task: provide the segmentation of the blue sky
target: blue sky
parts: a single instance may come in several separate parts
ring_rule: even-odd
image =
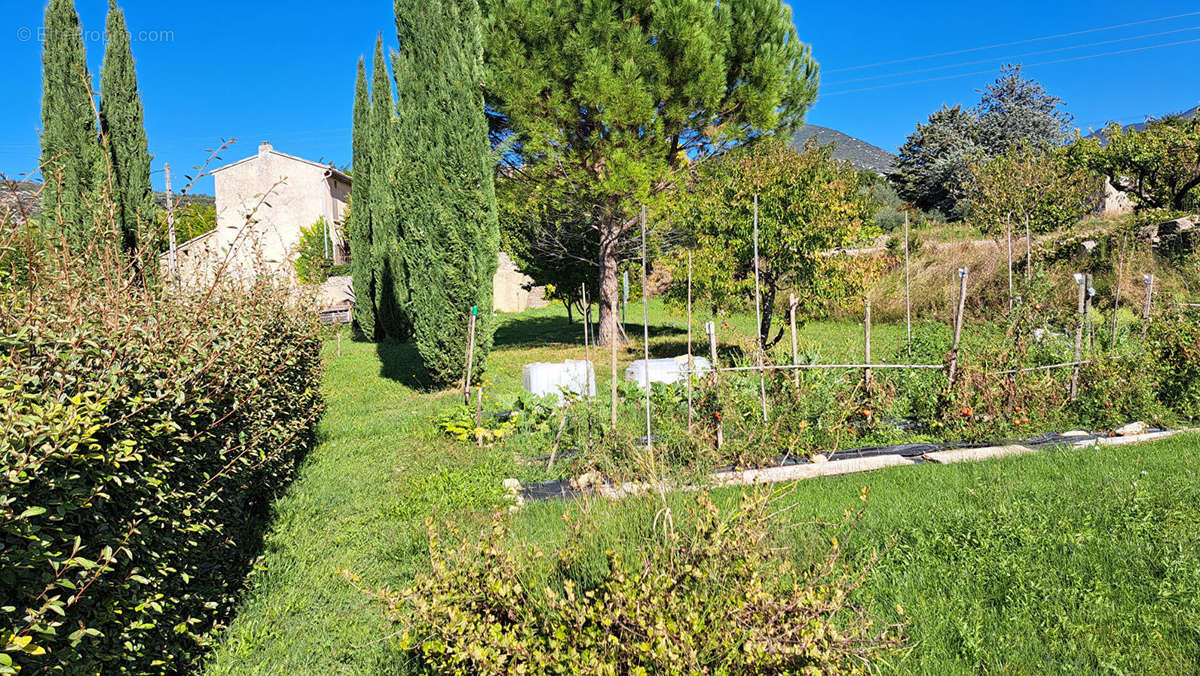
[[[809,122],[834,128],[893,151],[922,119],[943,104],[972,103],[1004,61],[1024,61],[1027,72],[1064,100],[1080,128],[1099,127],[1112,118],[1127,123],[1200,105],[1200,2],[1173,0],[1141,4],[1106,0],[976,3],[970,1],[910,3],[876,1],[808,3],[792,0],[798,33],[823,67],[821,98],[809,114]],[[227,162],[252,154],[259,141],[270,140],[278,150],[341,165],[350,161],[350,116],[356,59],[371,49],[377,31],[395,44],[391,5],[389,1],[290,2],[215,0],[200,3],[124,0],[145,107],[157,186],[162,186],[162,163],[170,162],[175,176],[193,171],[224,138],[239,139],[222,157]],[[0,0],[0,58],[5,74],[0,120],[0,172],[13,177],[36,168],[40,111],[40,45],[36,36],[44,8],[42,0]],[[93,75],[99,72],[107,0],[78,0]],[[211,180],[199,183],[198,192],[211,193]]]

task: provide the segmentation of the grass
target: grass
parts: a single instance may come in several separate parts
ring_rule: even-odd
[[[907,621],[908,643],[884,668],[901,673],[1015,672],[1024,673],[1095,671],[1177,673],[1200,671],[1200,438],[1190,435],[1154,445],[1097,450],[1061,450],[973,465],[909,467],[798,484],[785,498],[794,554],[802,558],[824,548],[822,531],[796,523],[836,519],[866,485],[872,490],[867,515],[849,544],[850,560],[865,564],[878,551],[863,597],[882,622]],[[511,457],[440,436],[429,421],[458,395],[423,392],[410,345],[373,345],[342,340],[340,357],[332,340],[326,346],[328,412],[321,426],[321,440],[285,497],[276,504],[274,520],[239,614],[215,647],[206,669],[210,674],[281,673],[384,674],[414,673],[418,669],[386,639],[395,629],[377,605],[343,580],[339,571],[351,570],[371,587],[402,586],[427,563],[425,520],[451,521],[468,533],[505,505],[501,481],[517,472]],[[552,546],[562,539],[562,513],[594,522],[593,557],[609,546],[646,547],[657,503],[640,499],[616,503],[587,501],[530,505],[513,519],[514,547]],[[497,396],[519,390],[521,364],[581,357],[580,324],[569,325],[558,308],[504,318],[489,372]],[[830,359],[851,359],[862,351],[861,327],[847,324],[810,324],[803,331],[806,350]],[[656,305],[652,314],[654,351],[671,355],[686,339],[685,323]],[[881,325],[874,339],[895,343],[904,328]],[[600,386],[608,380],[607,359],[594,357]],[[750,321],[737,318],[722,334],[748,330]],[[669,500],[683,514],[691,497],[678,494]],[[740,491],[717,491],[719,501],[734,501]],[[624,352],[621,365],[637,355]]]

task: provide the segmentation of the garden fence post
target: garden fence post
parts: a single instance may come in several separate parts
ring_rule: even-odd
[[[1091,317],[1091,311],[1095,294],[1094,279],[1092,274],[1086,274],[1087,297],[1084,315],[1088,336],[1088,346],[1089,354],[1095,351],[1095,327]]]
[[[687,309],[687,368],[686,372],[687,380],[687,402],[688,428],[689,434],[694,424],[693,401],[693,377],[694,373],[693,352],[693,325],[692,302],[692,252],[688,252]]]
[[[1122,245],[1118,263],[1114,285],[1113,315],[1111,325],[1110,355],[1115,356],[1116,350],[1118,323],[1118,313],[1120,305],[1121,285],[1128,241],[1127,235],[1122,238]]]
[[[959,294],[954,321],[954,334],[948,376],[948,392],[952,391],[957,373],[957,368],[963,324],[963,317],[965,310],[965,299],[967,291],[968,268],[960,268],[957,273],[960,278],[960,285]]]
[[[871,345],[871,303],[869,299],[864,299],[865,316],[864,329],[865,346],[864,351],[865,360],[864,377],[864,388],[869,391],[871,386],[872,375],[870,366],[872,362]]]
[[[1006,218],[1007,259],[1008,288],[1009,296],[1009,314],[1011,315],[1014,309],[1014,292],[1013,269],[1013,246],[1011,216],[1011,211]]]
[[[911,309],[911,289],[910,266],[910,246],[909,215],[906,210],[905,215],[904,250],[905,264],[905,287],[907,348],[910,359],[912,352],[912,332]],[[798,372],[797,374],[797,384],[798,382]]]
[[[1078,396],[1078,390],[1084,326],[1086,308],[1087,288],[1086,276],[1081,273],[1075,273],[1074,278],[1079,288],[1078,299],[1078,310],[1079,320],[1075,334],[1074,353],[1074,362],[1070,390],[1071,401],[1076,401]]]
[[[646,226],[646,208],[643,204],[641,211],[641,259],[642,263],[641,270],[643,298],[643,327],[644,349],[644,381],[645,399],[646,445],[647,451],[652,450],[651,423],[651,389],[649,375],[648,314],[647,261]]]
[[[1143,313],[1142,340],[1146,339],[1151,316],[1151,308],[1154,289],[1155,278],[1153,274],[1146,274],[1143,278],[1146,289],[1145,294]]]
[[[755,282],[756,324],[756,340],[758,348],[758,363],[760,379],[760,393],[761,409],[763,422],[767,423],[767,405],[765,387],[765,345],[762,330],[763,325],[760,286],[759,252],[758,211],[758,195],[756,194],[753,201],[753,231]]]
[[[583,319],[585,351],[585,362],[589,365],[585,369],[585,388],[584,397],[589,398],[592,387],[592,381],[590,353],[590,308],[586,291],[586,284],[581,284],[581,298],[583,305]]]
[[[473,368],[473,355],[475,343],[476,327],[478,308],[477,306],[472,306],[469,320],[465,370],[463,384],[464,405],[470,406],[470,387]]]
[[[792,366],[798,365],[798,343],[796,315],[799,299],[795,294],[790,294],[789,303],[789,312]],[[800,369],[793,369],[794,383],[797,389],[800,385]]]
[[[614,432],[617,427],[618,387],[617,347],[620,337],[620,335],[614,335],[610,342],[611,358],[611,425]]]
[[[710,321],[706,323],[705,328],[707,334],[710,347],[710,354],[712,365],[712,377],[714,387],[717,383],[719,378],[719,372],[718,355],[715,322]],[[716,434],[717,448],[720,449],[723,444],[723,420],[721,416],[721,411],[716,411]]]

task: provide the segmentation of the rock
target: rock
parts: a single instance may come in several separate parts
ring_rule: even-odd
[[[811,457],[811,462],[817,464],[830,462],[828,456],[821,454],[816,454]]]
[[[522,487],[520,481],[514,478],[510,478],[503,481],[503,486],[510,495],[515,495],[519,493]]]
[[[1074,430],[1065,432],[1060,436],[1067,437],[1084,437],[1091,436],[1091,433],[1083,430]]]
[[[601,483],[601,479],[599,474],[594,472],[587,472],[569,481],[570,488],[579,491],[585,490],[590,487]]]
[[[1145,422],[1137,421],[1113,430],[1115,435],[1124,437],[1145,434],[1148,430],[1148,426]]]
[[[1088,239],[1080,243],[1080,246],[1084,255],[1089,255],[1095,250],[1098,245],[1097,241]]]

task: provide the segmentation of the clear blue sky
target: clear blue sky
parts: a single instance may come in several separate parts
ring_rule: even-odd
[[[1099,127],[1112,118],[1126,123],[1200,104],[1200,2],[1181,0],[1135,3],[1104,0],[976,3],[957,1],[910,3],[877,1],[806,3],[792,0],[799,37],[810,45],[823,68],[821,98],[808,116],[811,123],[835,128],[892,151],[918,123],[941,104],[971,103],[1004,61],[1024,61],[1027,72],[1065,100],[1079,127]],[[225,137],[240,141],[222,156],[229,162],[253,153],[258,141],[269,140],[281,151],[343,165],[350,161],[350,117],[356,59],[371,49],[377,31],[395,45],[391,3],[386,0],[344,2],[213,0],[200,3],[124,0],[145,107],[157,186],[162,186],[162,162],[171,162],[174,174],[191,173]],[[40,112],[40,47],[37,36],[45,4],[39,0],[0,0],[0,59],[5,74],[0,119],[0,171],[12,177],[36,169]],[[76,0],[84,24],[92,73],[98,74],[107,0]],[[1083,31],[1090,32],[1044,40],[1033,39]],[[200,183],[199,192],[211,192],[211,180]]]

